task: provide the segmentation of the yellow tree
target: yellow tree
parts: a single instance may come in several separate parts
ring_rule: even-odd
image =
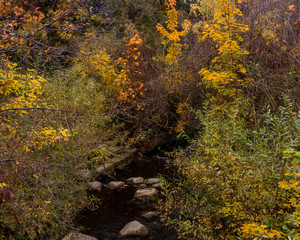
[[[67,140],[70,135],[69,131],[60,127],[56,128],[42,124],[35,119],[35,123],[24,123],[23,119],[27,116],[30,116],[32,110],[54,110],[42,97],[43,92],[42,85],[46,80],[42,77],[35,74],[34,70],[28,69],[28,74],[24,74],[20,73],[16,63],[10,62],[4,54],[0,59],[1,60],[0,71],[0,131],[2,139],[0,143],[0,156],[8,155],[9,152],[14,149],[21,149],[21,151],[31,151],[32,149],[41,148],[45,145],[51,144],[58,140]]]
[[[186,44],[182,44],[182,38],[186,36],[190,29],[191,24],[187,19],[180,25],[178,21],[178,12],[176,9],[177,0],[165,0],[165,4],[167,9],[167,16],[168,20],[165,22],[164,26],[161,24],[157,24],[157,29],[162,36],[163,37],[162,44],[167,47],[167,52],[165,56],[161,59],[167,68],[161,78],[163,80],[162,82],[166,89],[170,94],[179,96],[182,92],[181,90],[183,85],[189,81],[189,71],[179,71],[179,58],[182,54],[183,47],[187,46]],[[177,125],[174,130],[177,132],[183,130],[187,123],[187,110],[189,107],[185,101],[184,103],[179,103],[177,107],[176,112],[179,118]]]
[[[100,48],[92,51],[94,52],[81,50],[81,55],[77,60],[81,65],[79,71],[88,74],[106,86],[104,87],[109,90],[113,97],[113,98],[118,100],[120,105],[136,105],[136,110],[143,110],[144,108],[142,102],[146,89],[143,80],[143,74],[141,69],[140,62],[143,60],[141,54],[141,49],[143,45],[143,41],[137,32],[126,44],[126,49],[122,52],[122,56],[115,60],[112,59],[110,55]]]
[[[203,40],[210,38],[216,43],[218,54],[213,60],[210,69],[202,69],[198,72],[203,78],[204,83],[209,87],[217,89],[221,96],[226,96],[232,98],[237,97],[239,90],[238,91],[239,86],[242,82],[241,76],[246,74],[246,70],[242,64],[242,57],[249,53],[241,47],[240,44],[243,40],[241,33],[248,31],[248,26],[240,23],[236,20],[241,17],[242,13],[237,7],[234,1],[230,0],[216,0],[216,7],[214,11],[214,17],[211,23],[205,25],[202,37]],[[239,4],[240,0],[237,1]]]
[[[180,42],[182,37],[186,36],[189,30],[191,24],[189,22],[185,22],[182,27],[183,27],[183,30],[181,31],[178,30],[178,15],[177,11],[175,7],[176,5],[176,0],[166,0],[167,11],[167,15],[168,19],[166,22],[166,28],[164,27],[160,24],[157,25],[157,29],[162,35],[164,39],[161,43],[168,46],[168,52],[165,58],[165,60],[168,64],[172,64],[176,62],[177,57],[181,55],[182,46],[183,46]]]

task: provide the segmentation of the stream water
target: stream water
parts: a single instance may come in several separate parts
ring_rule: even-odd
[[[176,240],[178,239],[175,232],[167,228],[160,222],[158,218],[150,221],[143,218],[140,215],[155,208],[150,204],[140,203],[134,199],[134,194],[138,187],[133,185],[129,185],[118,190],[112,190],[104,186],[100,193],[92,193],[101,200],[99,208],[95,210],[85,210],[81,215],[76,224],[85,228],[82,233],[95,237],[100,240],[117,240],[119,231],[129,222],[134,220],[138,221],[149,229],[149,236],[144,238],[139,237],[123,238],[125,240],[143,240],[147,239],[156,240]],[[167,178],[170,177],[170,172],[168,166],[168,159],[164,157],[155,156],[151,157],[145,157],[141,160],[136,160],[124,169],[116,171],[115,179],[101,179],[101,181],[104,185],[113,180],[124,181],[131,177],[144,177],[145,179],[149,178],[156,177],[160,174]]]

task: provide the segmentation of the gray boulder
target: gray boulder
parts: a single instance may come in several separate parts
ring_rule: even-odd
[[[152,187],[159,190],[160,189],[165,185],[162,183],[155,183],[157,184],[153,184]]]
[[[124,227],[119,233],[119,238],[123,238],[127,237],[132,236],[146,237],[149,233],[148,228],[143,225],[137,221],[136,220],[131,222],[130,222],[124,226]]]
[[[83,234],[79,233],[77,233],[73,232],[69,234],[62,239],[63,240],[97,240],[97,238]]]
[[[122,187],[125,183],[122,181],[112,181],[108,184],[109,188],[110,188],[114,190],[114,189],[118,189]]]
[[[87,185],[87,187],[89,190],[96,191],[100,192],[102,187],[102,184],[98,181],[91,181],[93,182],[88,182]]]
[[[136,184],[140,184],[144,183],[144,178],[142,177],[130,177],[132,178],[129,178],[128,177],[127,182],[133,184],[131,183]]]
[[[160,179],[156,178],[150,178],[145,182],[148,184],[155,184],[160,182]]]
[[[133,183],[136,184],[142,184],[144,182],[144,178],[142,177],[137,177],[133,178]]]
[[[150,212],[145,213],[141,215],[143,217],[147,219],[148,220],[154,219],[154,218],[158,217],[158,214],[154,212],[150,211]]]
[[[141,189],[137,190],[134,196],[136,199],[144,201],[155,200],[158,196],[158,191],[154,188],[144,188],[146,189]]]
[[[129,178],[125,181],[128,183],[133,183],[133,181],[134,177],[130,177],[132,178]]]

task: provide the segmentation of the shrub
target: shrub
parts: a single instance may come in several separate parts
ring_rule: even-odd
[[[299,120],[296,113],[292,111],[290,106],[280,108],[279,114],[272,114],[269,108],[265,109],[265,113],[259,116],[254,120],[246,104],[237,102],[234,106],[226,110],[222,110],[206,105],[204,111],[198,111],[197,115],[203,127],[200,139],[192,141],[190,156],[186,156],[182,153],[177,156],[177,164],[180,176],[178,185],[166,190],[165,194],[166,198],[164,205],[160,206],[165,221],[169,224],[175,224],[181,236],[185,238],[202,239],[236,239],[243,238],[241,228],[245,224],[255,222],[273,229],[274,237],[280,231],[284,216],[279,212],[286,210],[287,199],[291,197],[291,193],[279,187],[277,183],[286,178],[284,174],[291,165],[291,160],[282,157],[282,152],[289,147],[296,147],[299,140]]]
[[[23,74],[16,64],[11,63],[7,58],[3,58],[0,73],[1,77],[0,102],[0,126],[1,136],[0,147],[0,239],[57,239],[72,226],[72,222],[79,210],[88,204],[84,183],[92,176],[82,176],[81,170],[86,168],[90,163],[87,157],[91,150],[100,146],[104,138],[108,126],[104,126],[110,121],[109,115],[105,114],[104,95],[95,81],[87,76],[76,71],[76,65],[72,68],[63,72],[58,72],[51,78],[46,79],[37,75],[32,69]]]

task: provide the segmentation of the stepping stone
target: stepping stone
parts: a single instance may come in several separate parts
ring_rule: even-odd
[[[114,190],[117,189],[121,188],[125,183],[122,181],[112,181],[108,184],[109,188],[110,188]]]
[[[129,183],[138,184],[140,184],[144,183],[144,178],[142,177],[132,177],[130,179],[129,177],[126,181]]]
[[[146,189],[141,189],[137,190],[134,196],[134,198],[135,198],[139,200],[146,201],[152,200],[152,201],[156,199],[158,196],[158,191],[154,188],[144,188]]]
[[[77,233],[73,232],[69,234],[62,239],[63,240],[97,240],[97,238],[87,235],[79,233]]]
[[[133,178],[133,183],[136,184],[140,184],[144,183],[144,178],[142,177],[135,177],[137,178]]]
[[[148,236],[149,233],[148,228],[143,225],[137,221],[136,220],[131,222],[130,222],[124,226],[124,227],[119,233],[119,238],[123,238],[131,236],[145,237]]]
[[[153,184],[152,187],[159,190],[160,189],[165,185],[162,183],[155,183],[157,184]]]
[[[128,183],[133,183],[133,181],[134,177],[130,177],[132,178],[129,178],[125,181]]]
[[[143,217],[147,219],[148,220],[154,219],[154,218],[158,217],[158,214],[154,212],[150,211],[150,212],[145,213],[141,215]]]
[[[87,187],[89,190],[96,191],[100,192],[102,187],[102,184],[98,181],[91,181],[93,182],[88,182],[87,185]]]
[[[160,182],[160,179],[156,178],[149,178],[146,182],[146,184],[155,184]]]

